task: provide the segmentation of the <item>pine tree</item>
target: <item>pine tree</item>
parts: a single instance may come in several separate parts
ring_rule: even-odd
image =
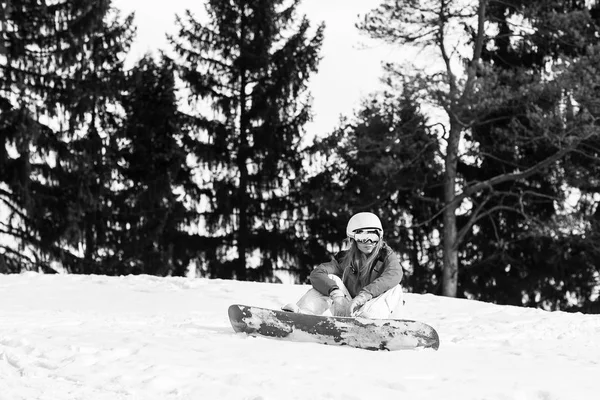
[[[195,222],[196,213],[187,209],[183,199],[198,190],[191,178],[191,171],[186,164],[187,151],[184,147],[186,132],[177,104],[174,71],[168,62],[157,63],[148,55],[138,63],[128,75],[128,89],[120,101],[126,115],[122,128],[118,129],[111,141],[116,159],[117,189],[111,209],[114,217],[110,222],[111,231],[108,245],[113,249],[113,256],[104,261],[105,271],[114,274],[141,273],[156,275],[185,275],[189,263],[196,250],[192,247],[193,236],[184,230]]]
[[[102,208],[109,191],[110,168],[105,147],[106,130],[115,125],[115,116],[107,106],[114,101],[119,89],[123,55],[132,37],[131,17],[121,22],[119,15],[110,8],[110,1],[72,0],[49,2],[16,0],[1,3],[2,38],[0,72],[0,105],[2,112],[0,127],[2,146],[0,153],[0,180],[3,184],[0,200],[9,210],[9,223],[2,222],[1,229],[19,243],[19,247],[5,246],[13,271],[22,268],[39,268],[56,261],[72,272],[94,272],[107,214]]]
[[[200,226],[215,245],[205,251],[208,273],[211,277],[234,277],[241,280],[250,278],[248,257],[257,254],[260,264],[256,270],[265,276],[283,259],[295,252],[297,230],[294,220],[299,217],[297,207],[291,199],[301,173],[302,161],[298,148],[304,125],[310,118],[310,102],[306,92],[307,79],[316,71],[323,34],[322,25],[311,35],[309,21],[304,17],[295,25],[298,0],[287,4],[282,0],[239,0],[227,1],[211,0],[206,3],[207,23],[198,22],[189,11],[184,18],[178,19],[179,35],[171,40],[182,61],[180,65],[181,76],[191,93],[198,136],[196,152],[206,207]]]

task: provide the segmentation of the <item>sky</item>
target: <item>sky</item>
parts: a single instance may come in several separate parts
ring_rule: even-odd
[[[309,288],[305,285],[289,285],[170,277],[134,276],[117,277],[70,275],[47,275],[29,272],[0,276],[0,400],[342,400],[393,399],[422,400],[598,400],[597,380],[600,369],[600,320],[598,316],[495,305],[476,301],[406,293],[404,318],[422,321],[434,327],[440,335],[440,350],[371,351],[353,348],[253,337],[234,332],[226,315],[230,304],[246,304],[275,309],[296,300]]]
[[[326,25],[324,42],[321,53],[322,58],[318,73],[311,78],[309,89],[313,99],[313,121],[305,126],[310,137],[325,135],[333,131],[341,115],[350,116],[359,105],[362,98],[380,87],[381,70],[382,61],[397,61],[401,59],[401,50],[369,39],[355,28],[358,18],[379,5],[380,0],[302,0],[299,11],[306,15],[314,27],[322,22]],[[130,61],[139,59],[146,53],[169,48],[165,33],[175,34],[175,15],[183,15],[187,8],[197,14],[202,14],[204,1],[194,0],[171,0],[163,2],[152,1],[152,7],[147,0],[113,0],[113,5],[125,14],[135,12],[135,24],[137,28],[137,37],[130,54]]]

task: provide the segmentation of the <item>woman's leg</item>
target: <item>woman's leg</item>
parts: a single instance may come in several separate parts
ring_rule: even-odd
[[[403,305],[403,291],[401,286],[399,285],[385,292],[379,296],[367,302],[360,310],[356,316],[374,319],[384,319],[395,318],[397,319],[401,317]]]
[[[331,316],[332,314],[331,307],[332,305],[332,301],[330,297],[322,294],[313,288],[312,288],[303,296],[302,296],[296,304],[299,309],[298,312],[309,314]],[[336,275],[330,274],[329,277],[335,281],[337,285],[349,301],[351,297],[347,289],[340,278]]]

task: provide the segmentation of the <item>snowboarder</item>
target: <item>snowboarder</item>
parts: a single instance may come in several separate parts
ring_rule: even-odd
[[[347,237],[344,243],[343,250],[334,256],[331,261],[318,265],[310,275],[312,287],[296,304],[288,304],[281,308],[286,311],[317,315],[354,316],[377,319],[399,318],[404,304],[401,283],[403,272],[398,257],[383,239],[383,228],[380,220],[375,214],[368,212],[361,212],[352,216],[348,222],[346,231]]]

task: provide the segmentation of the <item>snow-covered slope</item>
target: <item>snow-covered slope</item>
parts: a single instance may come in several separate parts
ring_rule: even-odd
[[[426,295],[406,294],[406,318],[421,320],[436,328],[441,338],[440,351],[373,352],[351,348],[257,338],[234,333],[226,316],[229,304],[238,303],[274,308],[295,300],[307,290],[307,286],[180,278],[44,275],[28,273],[20,275],[0,275],[0,400],[81,400],[258,399],[403,399],[598,400],[597,378],[600,373],[600,316],[549,312]]]

